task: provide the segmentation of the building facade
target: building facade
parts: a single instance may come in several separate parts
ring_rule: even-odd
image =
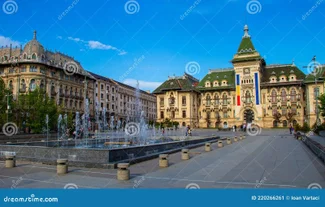
[[[93,99],[95,79],[86,71],[83,68],[79,62],[68,56],[59,52],[53,52],[45,49],[37,39],[36,32],[35,30],[33,39],[26,44],[23,48],[8,46],[0,48],[0,78],[2,78],[7,88],[11,89],[13,93],[14,99],[18,98],[19,94],[23,94],[34,90],[38,87],[45,90],[50,97],[55,100],[57,104],[62,106],[68,112],[83,111],[86,97],[89,101],[90,114],[93,115]],[[70,74],[65,72],[65,71],[69,65],[73,67],[74,72]]]
[[[190,125],[191,127],[210,128],[225,128],[250,123],[258,124],[259,126],[268,128],[273,127],[288,127],[290,123],[294,124],[298,123],[302,125],[306,122],[311,126],[316,123],[317,112],[317,97],[324,92],[324,82],[322,78],[323,72],[318,71],[316,76],[310,74],[306,76],[295,64],[267,65],[264,59],[255,48],[248,32],[248,25],[244,26],[244,35],[237,51],[232,60],[233,67],[225,69],[211,69],[205,77],[200,81],[186,74],[181,78],[175,78],[173,82],[170,79],[166,81],[153,92],[157,95],[157,121],[162,121],[166,118],[173,119],[183,125]],[[185,80],[186,77],[191,77],[192,83],[188,90],[184,90],[179,83],[181,80]],[[182,97],[189,97],[191,101],[181,104]],[[177,112],[169,112],[171,108]],[[175,86],[169,86],[175,81]],[[321,117],[318,122],[322,122]],[[173,95],[177,101],[174,101]],[[164,105],[159,103],[163,101]]]
[[[95,105],[98,105],[100,113],[104,110],[107,112],[107,117],[114,117],[115,121],[120,121],[124,124],[130,121],[135,121],[140,115],[142,110],[144,114],[144,117],[147,122],[156,120],[156,96],[146,91],[140,90],[136,88],[103,76],[98,75],[90,72],[91,75],[96,79],[95,88]]]
[[[7,46],[0,48],[0,77],[8,89],[12,90],[14,100],[19,99],[19,94],[24,94],[39,88],[44,89],[49,96],[68,113],[80,112],[80,115],[84,114],[86,98],[88,100],[90,117],[92,123],[94,123],[96,108],[102,115],[102,110],[106,110],[107,123],[113,115],[114,120],[127,121],[131,121],[138,117],[142,110],[147,121],[154,121],[156,118],[156,97],[148,92],[132,87],[109,78],[104,77],[88,71],[84,69],[78,61],[67,55],[57,52],[53,52],[45,49],[37,39],[36,30],[32,40],[27,43],[24,47],[17,47]],[[95,129],[94,124],[91,129]],[[135,104],[138,100],[139,104]]]

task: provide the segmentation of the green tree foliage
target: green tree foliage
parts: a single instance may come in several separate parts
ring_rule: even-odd
[[[15,108],[17,121],[20,126],[25,126],[31,129],[33,133],[40,133],[44,132],[46,125],[46,113],[49,117],[49,128],[54,130],[57,122],[57,107],[54,100],[48,97],[46,93],[41,89],[38,88],[32,91],[27,94],[21,94],[16,102]]]
[[[321,94],[318,98],[318,99],[320,102],[319,107],[321,114],[321,116],[325,117],[325,94]]]
[[[0,125],[2,125],[6,123],[7,121],[7,115],[6,111],[7,109],[8,97],[9,99],[9,105],[12,106],[13,104],[12,92],[5,87],[4,81],[0,78]],[[12,120],[11,115],[10,113],[9,115],[9,121],[11,121]],[[12,107],[9,108],[12,109]]]

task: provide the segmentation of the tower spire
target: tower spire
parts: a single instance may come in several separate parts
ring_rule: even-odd
[[[34,32],[33,39],[36,40],[37,38],[37,31],[35,29]]]
[[[249,29],[247,23],[244,27],[244,34],[243,38],[250,38],[250,35],[248,33]]]

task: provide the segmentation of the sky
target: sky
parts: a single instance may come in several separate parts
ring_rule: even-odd
[[[33,31],[37,29],[37,39],[45,48],[54,51],[59,51],[75,58],[87,70],[134,86],[138,80],[140,88],[144,90],[153,90],[170,76],[181,76],[186,71],[200,80],[208,73],[209,69],[228,68],[233,66],[230,61],[237,50],[243,35],[243,28],[246,23],[249,27],[249,33],[256,49],[265,59],[267,64],[291,64],[293,60],[298,67],[306,73],[308,69],[302,68],[309,64],[315,54],[320,65],[325,63],[325,0],[176,0],[99,0],[93,1],[75,0],[1,0],[0,21],[0,45],[23,45],[33,38]]]

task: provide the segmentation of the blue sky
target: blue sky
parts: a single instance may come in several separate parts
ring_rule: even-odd
[[[15,0],[16,5],[13,14],[9,7],[0,9],[0,45],[5,45],[11,42],[15,44],[24,44],[32,38],[33,30],[37,30],[38,38],[45,48],[60,51],[74,57],[88,70],[118,80],[131,84],[135,84],[135,80],[139,80],[141,89],[152,90],[171,75],[182,75],[188,62],[197,62],[201,68],[194,76],[200,79],[211,69],[232,67],[230,61],[237,50],[243,34],[243,25],[248,24],[255,47],[266,60],[267,64],[290,64],[294,58],[296,66],[307,72],[302,67],[308,65],[314,55],[317,55],[317,61],[323,64],[325,59],[325,0],[260,0],[256,1],[238,0],[140,0],[131,3],[126,0],[98,0],[94,1],[78,0],[45,1],[39,0]],[[2,5],[13,2],[1,0]]]

